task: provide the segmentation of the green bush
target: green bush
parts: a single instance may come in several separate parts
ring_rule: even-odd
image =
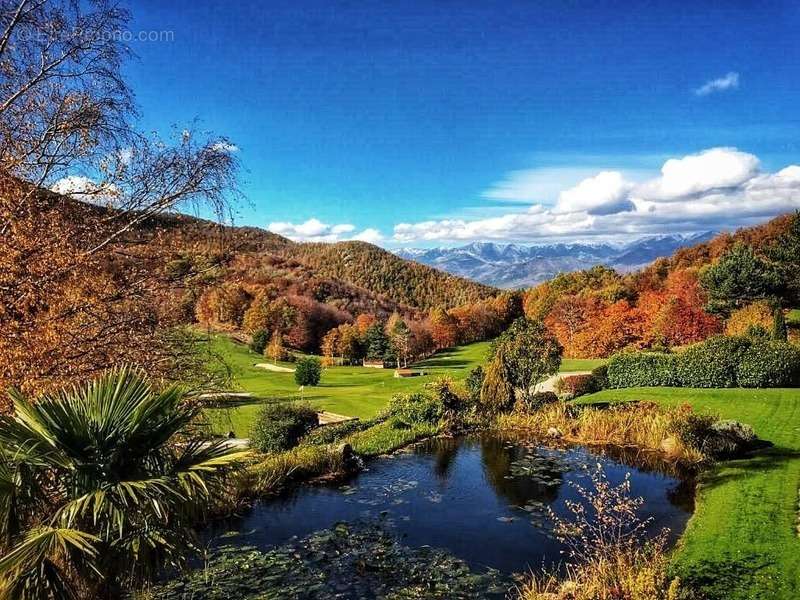
[[[259,412],[252,426],[250,435],[252,447],[264,452],[276,452],[290,449],[298,444],[299,440],[318,424],[318,417],[316,411],[308,405],[296,403],[270,403],[263,406]]]
[[[610,387],[608,375],[608,365],[603,364],[597,367],[590,372],[595,381],[595,384],[599,390],[606,389]]]
[[[387,413],[397,421],[409,426],[423,423],[434,424],[438,423],[444,414],[444,407],[437,397],[424,393],[419,392],[408,394],[397,394],[393,396],[387,408]]]
[[[304,445],[322,445],[329,444],[340,441],[350,435],[367,429],[379,423],[379,419],[368,420],[366,421],[356,419],[348,421],[317,427],[304,436],[300,443]]]
[[[753,342],[751,346],[744,351],[736,370],[737,386],[751,388],[780,387],[795,387],[800,385],[800,349],[788,343],[779,341]]]
[[[478,366],[471,370],[465,382],[465,386],[469,395],[469,399],[472,404],[477,405],[480,401],[481,390],[484,382],[485,374],[482,366]]]
[[[253,334],[251,342],[249,346],[250,350],[259,355],[263,355],[264,350],[269,342],[269,333],[265,330],[262,329],[257,331]]]
[[[321,361],[316,357],[305,357],[298,360],[296,364],[294,379],[297,384],[303,386],[315,386],[319,384],[321,377],[322,370]]]
[[[713,388],[737,387],[737,370],[744,354],[753,342],[745,337],[737,337],[715,336],[689,348],[679,355],[680,359],[677,364],[678,384],[684,387]]]
[[[759,388],[800,386],[800,349],[790,343],[760,338],[715,336],[691,347],[679,354],[663,354],[642,352],[617,354],[610,359],[608,370],[610,387],[673,386],[704,388],[723,388],[738,387]]]
[[[676,370],[677,355],[672,354],[649,352],[624,352],[612,356],[607,366],[607,378],[609,387],[614,388],[657,386],[672,386],[679,385]]]

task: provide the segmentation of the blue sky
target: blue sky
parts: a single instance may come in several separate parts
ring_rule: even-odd
[[[227,135],[238,145],[248,203],[238,209],[237,223],[269,227],[296,238],[339,239],[358,235],[387,246],[451,245],[482,238],[501,241],[614,238],[667,231],[730,227],[765,219],[772,214],[800,206],[800,175],[790,167],[800,162],[800,42],[800,6],[796,3],[669,3],[404,1],[229,2],[134,0],[132,30],[172,31],[173,41],[132,43],[138,58],[127,69],[147,128],[162,130],[198,117],[205,128]],[[660,172],[669,159],[675,160],[671,177]]]

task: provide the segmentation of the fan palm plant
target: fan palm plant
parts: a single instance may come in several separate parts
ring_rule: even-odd
[[[198,411],[177,386],[157,391],[140,373],[127,367],[110,371],[91,382],[31,401],[13,390],[14,417],[0,417],[0,599],[118,598],[126,586],[135,586],[153,577],[161,568],[181,568],[197,548],[193,527],[212,504],[225,494],[225,477],[245,453],[231,451],[221,442],[203,442],[184,433]]]

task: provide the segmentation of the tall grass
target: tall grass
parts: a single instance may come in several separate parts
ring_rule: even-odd
[[[340,474],[346,472],[348,466],[342,450],[342,444],[348,444],[354,452],[363,457],[368,457],[391,452],[420,439],[434,435],[439,431],[436,424],[420,423],[408,426],[391,417],[367,429],[352,434],[337,442],[321,445],[301,445],[288,451],[263,455],[242,474],[237,482],[239,491],[242,495],[251,496],[269,495],[277,492],[291,482],[308,480],[323,476]]]
[[[498,417],[497,426],[504,430],[521,430],[539,437],[556,435],[565,441],[590,445],[613,445],[662,452],[666,459],[687,464],[696,464],[707,459],[700,451],[685,441],[682,432],[691,429],[697,417],[688,405],[666,409],[652,403],[639,403],[601,408],[568,404],[563,402],[548,404],[533,413],[516,412]]]

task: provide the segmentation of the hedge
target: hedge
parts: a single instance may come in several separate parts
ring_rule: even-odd
[[[737,337],[715,336],[689,348],[679,355],[680,359],[677,364],[679,385],[683,387],[716,388],[739,387],[737,380],[737,369],[743,358],[744,354],[752,343],[751,339],[744,337]]]
[[[612,356],[608,364],[607,374],[609,387],[616,388],[656,386],[674,386],[679,385],[676,369],[677,355],[673,354],[650,352],[624,352]]]
[[[800,349],[786,342],[778,341],[756,340],[745,337],[715,336],[678,354],[668,354],[648,352],[630,352],[613,355],[609,362],[608,371],[609,386],[615,388],[653,386],[664,386],[710,388],[743,387],[757,388],[766,387],[800,387]]]

